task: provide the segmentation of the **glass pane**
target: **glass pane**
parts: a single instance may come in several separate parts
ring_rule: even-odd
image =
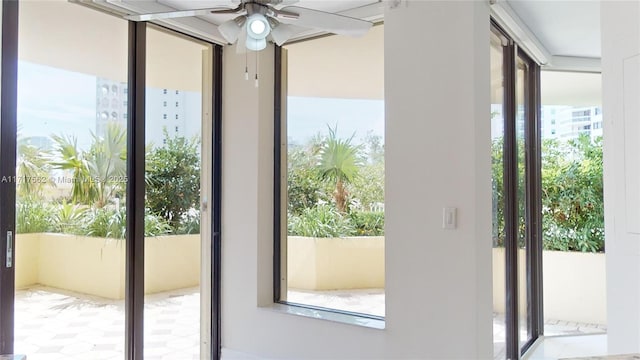
[[[147,29],[146,148],[145,270],[145,310],[144,323],[145,357],[164,359],[200,359],[200,305],[201,253],[202,242],[200,234],[201,142],[203,111],[203,70],[203,56],[212,50],[210,46],[153,28]]]
[[[527,285],[527,269],[529,268],[526,244],[526,175],[526,159],[525,122],[529,120],[527,115],[528,107],[526,98],[528,83],[527,79],[528,73],[528,68],[522,60],[518,57],[516,67],[516,120],[517,182],[517,199],[518,213],[517,222],[518,254],[518,306],[520,335],[519,336],[521,346],[531,338],[530,327],[529,306],[528,302],[530,290]]]
[[[288,235],[286,239],[287,259],[283,259],[287,281],[282,299],[289,302],[380,316],[385,315],[384,268],[384,149],[383,25],[374,28],[365,36],[357,39],[339,36],[332,36],[303,42],[287,46],[287,95],[286,102],[287,176],[286,201]]]
[[[500,37],[492,32],[490,40],[491,72],[491,125],[492,155],[492,192],[493,256],[493,300],[494,316],[493,325],[494,359],[504,359],[506,355],[505,338],[506,334],[505,313],[506,290],[505,281],[506,276],[505,269],[505,254],[504,250],[505,238],[504,209],[504,190],[503,177],[504,155],[503,145],[504,141],[504,127],[503,106],[504,92],[503,47]]]
[[[544,267],[543,276],[545,335],[606,333],[606,294],[603,190],[602,137],[601,75],[591,73],[541,72],[542,119],[542,184]]]
[[[15,352],[28,354],[29,359],[59,359],[69,357],[91,359],[123,359],[124,336],[125,210],[126,167],[126,113],[127,63],[127,21],[64,1],[20,2],[19,34],[18,115],[17,198]]]

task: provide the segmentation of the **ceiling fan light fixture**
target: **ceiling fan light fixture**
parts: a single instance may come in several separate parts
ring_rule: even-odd
[[[245,45],[248,50],[257,51],[259,51],[265,49],[267,44],[266,39],[256,39],[249,36],[247,36],[246,43]]]
[[[267,19],[263,14],[256,13],[249,16],[246,21],[247,33],[248,38],[252,38],[257,40],[264,39],[267,37],[271,30],[271,28]]]
[[[218,30],[228,43],[233,43],[237,40],[242,29],[242,25],[246,22],[246,16],[240,16],[233,19],[225,22],[219,25]]]

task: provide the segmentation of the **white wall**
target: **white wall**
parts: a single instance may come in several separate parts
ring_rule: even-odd
[[[284,314],[268,308],[272,295],[272,165],[273,161],[272,82],[273,53],[271,47],[260,53],[261,86],[256,90],[252,81],[244,82],[244,55],[237,55],[234,48],[226,48],[224,53],[223,154],[223,242],[222,317],[224,357],[229,358],[250,354],[258,358],[329,358],[333,359],[374,358],[492,358],[491,227],[489,57],[489,25],[488,4],[478,1],[437,2],[402,2],[385,14],[386,165],[386,277],[387,281],[386,330],[379,330]],[[458,207],[459,225],[456,230],[442,230],[442,206]],[[254,68],[251,54],[249,69]]]
[[[639,161],[640,121],[637,105],[640,97],[639,87],[640,79],[638,72],[640,68],[640,3],[631,1],[602,1],[601,7],[603,103],[604,129],[604,174],[606,257],[607,262],[608,344],[610,353],[633,353],[640,352],[640,235],[635,228],[640,220],[640,202],[636,201],[631,202],[627,201],[639,188],[638,174],[640,167]]]

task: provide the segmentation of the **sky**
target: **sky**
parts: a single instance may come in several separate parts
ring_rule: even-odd
[[[39,136],[64,135],[76,137],[80,148],[87,149],[92,141],[91,132],[95,130],[96,108],[96,76],[84,74],[32,63],[20,60],[18,72],[18,123],[20,137]],[[369,132],[384,138],[384,100],[295,97],[288,97],[288,139],[296,143],[303,143],[318,133],[328,134],[328,126],[337,127],[337,136],[346,139],[354,134],[354,143],[360,143]]]
[[[73,135],[77,137],[79,147],[87,148],[91,142],[91,131],[95,131],[96,106],[96,77],[80,73],[50,67],[27,62],[20,60],[18,68],[18,123],[19,135],[23,137],[32,136],[50,136],[54,134]]]
[[[354,143],[360,143],[369,131],[384,138],[384,100],[357,99],[318,98],[312,97],[288,97],[287,110],[288,119],[287,124],[288,139],[298,144],[302,144],[320,132],[324,134],[328,134],[328,126],[333,127],[337,126],[337,135],[341,138],[350,138],[355,132]]]

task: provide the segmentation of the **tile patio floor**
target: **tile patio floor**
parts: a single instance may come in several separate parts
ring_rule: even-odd
[[[28,360],[52,360],[73,359],[82,360],[123,359],[124,339],[124,302],[73,293],[44,287],[35,287],[16,291],[16,330],[15,353],[28,354]],[[190,288],[146,296],[145,301],[145,360],[184,360],[199,359],[199,288]],[[288,291],[288,301],[374,314],[384,316],[384,294],[382,290],[373,289],[369,290],[312,292],[304,291]],[[607,329],[600,325],[571,323],[562,321],[547,321],[545,325],[546,335],[604,333]],[[494,314],[494,351],[497,358],[504,357],[504,320],[500,314]]]

